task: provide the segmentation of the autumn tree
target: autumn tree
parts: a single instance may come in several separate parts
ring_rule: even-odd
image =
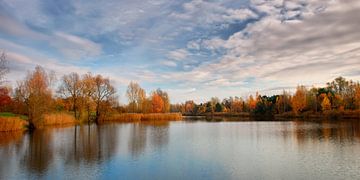
[[[242,99],[238,97],[235,97],[231,102],[230,106],[231,112],[242,112],[244,108],[243,106],[244,104]]]
[[[316,87],[312,87],[307,93],[306,99],[307,107],[308,110],[313,110],[311,111],[317,112],[320,106],[319,104],[318,106],[318,89]]]
[[[275,103],[275,107],[278,113],[280,113],[280,114],[291,110],[291,96],[288,92],[287,93],[284,89],[283,92],[280,96],[279,94],[278,96]]]
[[[91,111],[95,109],[95,103],[92,101],[94,94],[96,91],[94,78],[91,73],[88,73],[82,76],[82,82],[81,101],[82,108],[83,108],[86,110],[87,114],[86,114],[88,122],[90,122],[91,115]]]
[[[160,89],[158,89],[154,92],[161,97],[164,103],[164,107],[162,111],[163,113],[168,112],[170,112],[170,99],[167,92]]]
[[[26,105],[29,117],[30,124],[32,125],[36,120],[40,120],[43,114],[49,111],[52,95],[50,87],[51,79],[49,75],[41,66],[37,66],[34,72],[30,72],[27,76],[24,81],[20,81],[15,91],[17,96],[19,96],[19,99],[23,101]]]
[[[59,91],[58,91],[64,98],[68,98],[71,100],[72,104],[72,110],[74,111],[74,115],[76,119],[79,119],[80,114],[77,113],[79,108],[79,100],[82,94],[83,90],[83,84],[81,80],[79,75],[76,73],[74,72],[67,75],[64,75],[62,78],[61,86],[59,87]]]
[[[323,111],[330,110],[331,110],[331,104],[329,99],[328,96],[325,95],[323,99],[321,104],[322,108]]]
[[[164,102],[161,96],[156,93],[153,93],[152,98],[152,108],[154,113],[159,113],[163,112],[164,106]]]
[[[128,98],[129,102],[129,106],[131,107],[132,111],[132,112],[143,111],[144,102],[146,98],[146,94],[145,90],[141,88],[139,84],[135,82],[130,82],[129,86],[128,84],[128,90],[127,88],[126,94]]]
[[[303,111],[306,106],[306,96],[307,90],[305,86],[298,86],[296,91],[292,99],[292,107],[295,114],[297,114],[302,111]]]
[[[185,104],[185,111],[186,113],[190,113],[193,114],[195,105],[194,101],[190,100],[188,101],[186,101]]]
[[[108,107],[107,104],[113,100],[113,96],[115,93],[116,92],[114,87],[110,84],[110,80],[108,78],[104,78],[100,75],[98,75],[93,78],[94,83],[94,92],[92,95],[92,100],[94,101],[95,105],[95,121],[98,123],[100,119],[101,118],[105,115],[106,107]]]
[[[360,85],[358,82],[355,87],[355,100],[357,108],[360,109]]]
[[[355,109],[355,88],[356,84],[352,80],[348,81],[344,78],[340,76],[331,82],[327,83],[327,89],[331,92],[333,96],[329,97],[333,107],[335,108],[342,109]]]
[[[255,100],[251,94],[248,99],[248,106],[251,112],[252,111],[256,108],[257,101],[256,100],[256,98]]]
[[[0,111],[8,111],[12,103],[12,98],[11,100],[9,88],[5,87],[0,87]]]

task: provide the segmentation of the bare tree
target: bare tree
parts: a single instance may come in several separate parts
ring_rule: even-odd
[[[130,82],[129,86],[128,84],[128,90],[127,88],[126,94],[128,98],[129,102],[129,106],[132,108],[132,112],[137,112],[137,110],[142,111],[142,106],[143,102],[146,97],[146,95],[145,90],[141,88],[139,84],[135,82]]]
[[[94,77],[94,92],[92,96],[92,98],[95,104],[96,113],[95,120],[98,123],[101,117],[101,111],[104,106],[107,102],[111,101],[113,96],[116,92],[115,88],[110,84],[110,80],[108,78],[104,78],[100,75],[98,75]]]
[[[82,88],[82,92],[81,103],[85,108],[87,112],[87,118],[88,122],[90,122],[91,112],[93,108],[92,109],[94,102],[93,104],[92,98],[95,92],[95,85],[94,78],[91,73],[86,73],[88,74],[83,75],[82,80],[83,87]]]
[[[72,104],[72,110],[74,111],[74,115],[76,119],[79,119],[80,115],[79,110],[78,112],[79,106],[79,98],[81,97],[83,90],[83,84],[81,80],[79,75],[77,73],[73,72],[68,75],[64,75],[62,79],[62,83],[60,87],[58,92],[65,98],[69,98],[71,100]]]

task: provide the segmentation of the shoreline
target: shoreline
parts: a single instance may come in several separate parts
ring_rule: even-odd
[[[235,118],[242,118],[255,121],[278,120],[307,120],[311,121],[316,120],[360,120],[360,111],[329,111],[327,112],[318,113],[310,112],[306,112],[299,114],[294,114],[293,112],[289,112],[280,114],[268,114],[260,115],[248,113],[216,113],[210,114],[212,113],[198,114],[183,114],[184,119],[192,119],[196,120],[197,119],[218,120],[222,118],[234,119]]]

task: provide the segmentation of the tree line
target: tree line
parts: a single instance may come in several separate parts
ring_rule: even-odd
[[[189,100],[184,103],[171,105],[171,111],[177,112],[181,112],[185,114],[201,114],[218,112],[235,113],[249,113],[257,115],[267,115],[282,114],[291,112],[297,115],[305,112],[316,113],[331,111],[360,110],[360,86],[359,82],[349,81],[342,77],[338,77],[331,82],[327,82],[326,87],[319,87],[321,88],[314,87],[308,88],[301,85],[298,86],[294,94],[285,91],[281,94],[269,96],[261,95],[257,92],[255,96],[251,95],[246,99],[239,97],[232,97],[226,98],[221,101],[219,98],[215,97],[204,103],[196,104],[193,100]]]
[[[337,78],[331,82],[327,83],[326,87],[316,87],[308,88],[304,86],[298,86],[294,94],[285,91],[281,94],[271,96],[261,95],[257,92],[255,96],[251,95],[245,99],[238,97],[231,97],[221,100],[216,97],[211,98],[208,102],[198,104],[191,100],[186,101],[185,103],[171,104],[169,96],[167,92],[160,89],[156,89],[148,94],[137,82],[130,82],[127,88],[126,95],[128,99],[128,104],[122,105],[119,103],[116,89],[109,79],[99,74],[95,75],[88,73],[81,75],[75,72],[63,75],[58,81],[54,72],[49,72],[40,66],[29,72],[23,80],[19,81],[14,89],[2,85],[5,75],[9,70],[7,66],[6,57],[3,52],[0,56],[0,112],[12,112],[18,114],[27,115],[30,123],[35,120],[40,120],[44,114],[58,112],[67,112],[73,114],[74,118],[78,120],[99,122],[98,121],[105,118],[110,114],[117,113],[158,113],[179,112],[185,114],[200,114],[220,112],[227,113],[249,113],[257,115],[269,115],[289,113],[300,114],[306,112],[318,113],[317,112],[356,110],[360,109],[360,86],[359,82],[349,81],[342,77]]]
[[[46,71],[42,66],[36,66],[34,70],[29,72],[23,80],[19,81],[14,89],[5,86],[1,83],[0,86],[0,112],[11,112],[16,114],[27,115],[29,120],[30,124],[43,118],[44,114],[60,112],[67,112],[72,114],[76,120],[100,122],[98,121],[105,118],[110,114],[117,113],[165,113],[170,112],[170,99],[167,93],[161,89],[157,89],[148,96],[143,88],[136,82],[130,82],[126,94],[130,104],[124,105],[120,105],[118,101],[117,93],[116,89],[109,78],[104,77],[99,74],[95,75],[88,73],[81,75],[75,72],[63,75],[58,81],[54,72]],[[5,53],[0,54],[0,82],[9,70],[6,64]]]

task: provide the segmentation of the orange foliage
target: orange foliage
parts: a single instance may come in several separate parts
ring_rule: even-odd
[[[360,109],[360,85],[358,84],[355,88],[355,101],[358,109]]]
[[[329,98],[326,96],[325,95],[321,104],[323,112],[324,111],[332,109],[331,108],[331,104]]]
[[[306,106],[306,93],[307,91],[305,87],[303,86],[298,86],[295,94],[292,99],[292,105],[293,111],[297,114],[303,110]]]
[[[248,103],[250,110],[254,110],[256,108],[256,104],[257,102],[253,97],[251,94],[249,97]]]
[[[3,110],[12,103],[12,100],[10,96],[9,97],[9,92],[8,88],[4,87],[0,87],[0,110],[4,111]]]
[[[152,97],[152,102],[153,112],[155,113],[159,113],[163,111],[164,106],[164,102],[162,98],[158,94],[154,94]]]

